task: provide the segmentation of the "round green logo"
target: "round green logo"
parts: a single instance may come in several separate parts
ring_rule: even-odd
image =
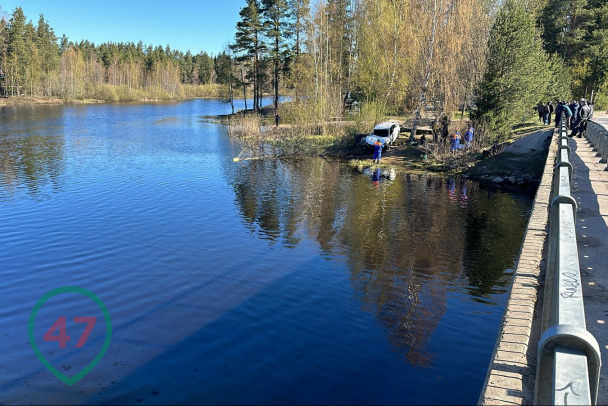
[[[64,286],[50,291],[43,295],[36,303],[30,315],[28,326],[28,334],[30,344],[38,358],[47,369],[55,376],[68,385],[71,385],[77,382],[89,373],[98,363],[108,350],[111,341],[112,329],[110,315],[105,305],[98,296],[86,289],[80,287],[70,286]],[[34,323],[37,315],[40,309],[50,298],[65,293],[76,293],[84,296],[92,300],[101,310],[105,319],[106,335],[102,348],[95,358],[82,370],[72,377],[68,377],[53,366],[44,356],[38,347],[34,335]],[[55,323],[44,336],[44,341],[58,341],[61,348],[65,348],[65,341],[69,340],[69,336],[65,335],[66,317],[59,317]],[[96,317],[75,317],[74,321],[78,323],[88,323],[75,348],[82,348],[96,321]],[[60,331],[59,335],[52,335],[56,330]]]

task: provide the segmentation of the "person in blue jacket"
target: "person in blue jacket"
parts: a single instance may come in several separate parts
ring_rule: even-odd
[[[374,144],[374,157],[372,161],[372,163],[377,163],[378,165],[381,157],[381,153],[383,144],[377,138]]]
[[[460,144],[461,136],[458,130],[452,135],[451,144],[451,150],[452,152],[456,152],[459,148],[460,150]]]
[[[566,119],[566,124],[568,131],[571,127],[571,121],[573,114],[568,104],[564,101],[563,102],[563,112],[565,113]]]
[[[464,135],[464,141],[466,142],[466,146],[468,149],[471,145],[472,140],[473,142],[474,131],[474,127],[471,125],[469,125],[467,130]]]
[[[560,122],[561,116],[561,114],[564,108],[564,106],[563,102],[558,99],[555,99],[556,103],[555,110],[555,120],[554,118],[555,128],[557,128],[558,127]]]

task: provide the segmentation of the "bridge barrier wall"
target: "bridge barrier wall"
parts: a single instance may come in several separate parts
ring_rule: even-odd
[[[494,350],[483,387],[478,401],[479,405],[495,405],[532,404],[534,395],[534,386],[536,347],[538,341],[539,317],[533,317],[541,285],[541,264],[546,237],[554,167],[558,150],[555,135],[550,145],[540,184],[537,190],[529,220],[524,235],[510,289],[510,293],[496,341]],[[569,150],[560,145],[559,149]],[[550,136],[549,130],[546,136]]]
[[[585,330],[585,318],[581,294],[581,287],[575,227],[576,203],[570,194],[570,185],[573,169],[569,159],[570,148],[564,127],[560,126],[549,149],[544,171],[535,199],[530,219],[526,230],[512,284],[511,291],[486,378],[478,403],[482,405],[507,404],[575,404],[590,404],[596,401],[600,360],[599,347],[591,334]],[[598,147],[598,156],[605,161],[608,157],[608,132],[601,126],[589,121],[587,135]],[[544,306],[541,317],[533,317],[539,289],[543,288],[540,282],[540,259],[545,257],[546,273]],[[544,335],[538,340],[539,329]],[[542,250],[546,241],[547,249]],[[551,237],[546,234],[547,228]]]
[[[575,222],[577,205],[570,193],[572,172],[573,168],[569,161],[569,149],[563,147],[568,141],[565,119],[562,119],[558,132],[559,151],[555,168],[553,187],[553,198],[550,205],[548,242],[547,247],[547,262],[541,330],[542,335],[539,343],[534,403],[539,405],[550,404],[556,405],[567,404],[596,404],[601,360],[599,345],[594,337],[586,330],[584,306],[576,237]],[[606,137],[588,126],[587,137],[594,137],[592,143],[604,147]]]
[[[602,125],[592,121],[589,121],[587,127],[586,136],[589,140],[590,144],[593,148],[593,151],[598,151],[596,156],[600,158],[599,163],[608,163],[608,130]],[[608,171],[608,166],[604,169]]]

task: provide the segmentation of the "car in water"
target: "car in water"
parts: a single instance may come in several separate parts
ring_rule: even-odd
[[[395,168],[366,167],[362,170],[363,175],[370,177],[373,181],[388,180],[392,181],[396,179],[397,172],[396,172]]]
[[[368,144],[373,146],[377,139],[379,140],[383,146],[383,148],[386,148],[394,143],[398,136],[400,131],[400,127],[398,123],[389,121],[390,122],[383,122],[376,125],[370,134],[364,138],[364,143]]]

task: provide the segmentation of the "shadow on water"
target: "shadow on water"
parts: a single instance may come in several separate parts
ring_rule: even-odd
[[[299,403],[437,403],[424,391],[403,392],[403,367],[410,368],[407,387],[428,385],[434,380],[437,349],[429,344],[450,304],[449,295],[462,286],[473,299],[489,305],[495,304],[495,296],[505,292],[509,278],[508,269],[513,265],[526,221],[527,202],[462,179],[406,174],[376,186],[373,179],[357,174],[343,165],[318,159],[287,163],[279,161],[253,161],[237,166],[225,167],[243,223],[251,233],[267,241],[270,249],[285,248],[292,251],[303,240],[312,239],[318,243],[324,255],[302,264],[202,327],[123,378],[100,396],[88,399],[93,403],[156,402],[254,404]],[[344,347],[344,336],[358,336],[362,325],[344,326],[344,321],[352,318],[353,308],[332,298],[341,288],[324,280],[328,275],[315,275],[329,258],[344,262],[349,270],[348,279],[361,310],[377,320],[393,351],[402,355],[401,362],[385,362],[377,345],[370,346],[363,336]],[[313,295],[306,284],[312,279],[318,278]],[[453,341],[467,342],[465,337],[451,337]],[[513,216],[513,205],[521,216]],[[255,322],[241,322],[255,316]],[[165,384],[171,382],[170,392]]]

